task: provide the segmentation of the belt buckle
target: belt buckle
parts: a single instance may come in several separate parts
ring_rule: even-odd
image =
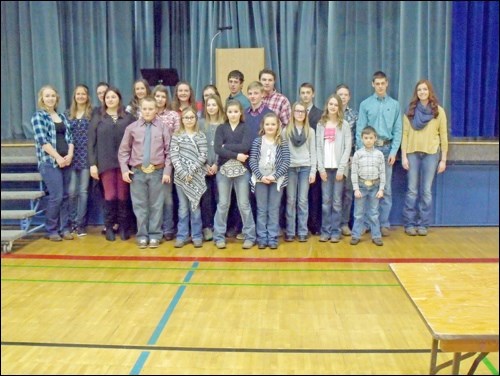
[[[373,185],[373,180],[365,180],[364,182],[365,186],[370,187]]]
[[[146,167],[145,167],[141,165],[141,171],[147,174],[151,173],[155,171],[155,166],[152,164],[150,164]]]
[[[375,146],[378,146],[379,147],[384,145],[384,141],[380,139],[377,139],[375,142]]]

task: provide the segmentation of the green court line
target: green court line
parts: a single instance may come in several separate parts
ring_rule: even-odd
[[[170,282],[164,281],[160,282],[134,281],[104,281],[92,280],[88,281],[82,280],[52,280],[18,279],[2,278],[1,282],[21,282],[44,283],[83,283],[106,284],[118,284],[141,285],[174,285],[197,286],[227,286],[250,287],[264,287],[262,286],[271,287],[396,287],[400,288],[400,284],[298,284],[292,283],[288,284],[284,283],[220,283],[184,282]]]
[[[484,363],[484,364],[489,370],[493,375],[499,375],[499,369],[498,371],[495,367],[487,357],[485,357],[482,362]]]
[[[66,268],[75,269],[99,269],[122,270],[180,270],[178,271],[195,270],[191,267],[142,267],[112,266],[95,266],[55,265],[3,265],[2,263],[1,267],[26,268],[51,268],[62,269]],[[274,269],[258,268],[196,268],[196,271],[236,271],[271,272],[388,272],[386,273],[392,272],[388,269],[369,269],[371,270],[363,269],[288,269],[278,268]]]

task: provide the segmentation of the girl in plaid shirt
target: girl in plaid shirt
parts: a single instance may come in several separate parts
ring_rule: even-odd
[[[34,132],[39,170],[48,192],[48,200],[45,214],[46,218],[45,227],[51,241],[72,240],[69,213],[69,188],[71,173],[71,168],[74,152],[73,139],[69,122],[65,115],[57,112],[60,97],[56,89],[50,85],[45,85],[38,91],[38,106],[40,110],[35,112],[31,120]]]

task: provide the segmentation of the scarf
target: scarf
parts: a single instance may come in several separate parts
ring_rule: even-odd
[[[291,137],[291,141],[292,143],[295,147],[299,147],[303,145],[306,141],[305,133],[304,128],[300,134],[299,133],[296,127],[294,127],[293,130]]]
[[[434,116],[431,108],[429,105],[425,106],[419,101],[416,106],[414,116],[411,122],[412,128],[418,131],[424,129],[428,123]]]

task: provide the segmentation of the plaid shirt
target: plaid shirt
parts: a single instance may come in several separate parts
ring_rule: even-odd
[[[282,127],[284,127],[289,123],[291,116],[291,106],[289,101],[283,94],[279,93],[275,90],[272,94],[263,98],[264,104],[270,109],[277,114],[280,119]]]
[[[385,159],[383,153],[379,150],[374,148],[368,149],[364,147],[356,151],[353,157],[352,164],[352,172],[351,179],[354,190],[359,190],[359,178],[366,180],[371,180],[380,179],[379,189],[383,190],[386,182],[385,167]]]
[[[180,127],[180,116],[178,112],[171,110],[164,110],[161,112],[157,114],[159,115],[157,115],[167,127],[170,133],[171,138],[176,130],[177,131]]]
[[[355,151],[356,144],[355,139],[356,124],[358,119],[358,112],[350,107],[346,107],[346,108],[344,112],[344,118],[349,124],[351,130],[352,142],[352,146],[351,155],[353,155]]]
[[[44,110],[41,110],[34,113],[31,120],[34,132],[34,137],[36,145],[36,150],[39,166],[43,163],[51,163],[53,167],[59,167],[55,159],[43,150],[42,145],[49,144],[56,150],[56,130],[55,125],[49,113]],[[65,115],[61,113],[58,114],[65,126],[66,130],[65,135],[65,139],[68,145],[73,144],[73,140],[70,123]]]

